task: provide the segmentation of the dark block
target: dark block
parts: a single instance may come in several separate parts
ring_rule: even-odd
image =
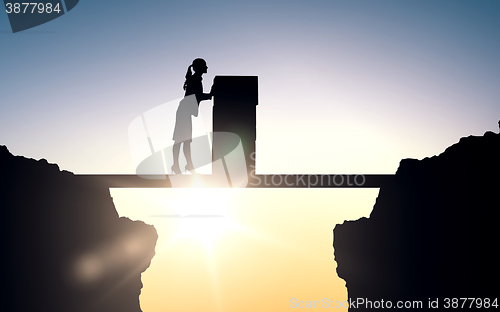
[[[251,156],[255,152],[256,130],[256,107],[258,104],[258,76],[215,76],[212,91],[214,105],[213,112],[213,130],[215,133],[220,132],[229,132],[237,134],[241,140],[245,155],[247,166],[249,173],[255,164],[255,155]],[[224,146],[223,142],[217,142],[214,138],[214,153],[216,153],[217,146]]]
[[[214,97],[214,106],[254,106],[258,105],[258,76],[215,76],[211,92]]]

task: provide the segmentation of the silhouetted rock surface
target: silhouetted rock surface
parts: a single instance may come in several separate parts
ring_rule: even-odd
[[[2,311],[46,311],[57,312],[102,311],[113,312],[140,311],[139,296],[142,287],[141,273],[147,269],[154,254],[157,237],[154,227],[140,222],[118,217],[108,187],[77,177],[66,171],[60,171],[57,165],[49,164],[43,159],[39,161],[11,155],[5,146],[0,146],[0,189],[2,254],[2,289],[0,306]]]
[[[397,300],[422,300],[426,309],[429,300],[439,299],[440,309],[444,303],[444,298],[477,297],[500,298],[500,289],[498,285],[500,257],[498,252],[499,230],[497,213],[500,207],[500,135],[488,131],[483,137],[471,136],[462,139],[439,155],[421,160],[409,159],[402,160],[393,183],[381,187],[375,206],[369,218],[346,222],[334,228],[334,247],[338,275],[346,281],[349,299],[366,298],[372,301],[391,300],[395,306]]]

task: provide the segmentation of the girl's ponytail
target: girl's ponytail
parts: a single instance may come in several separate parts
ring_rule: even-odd
[[[186,79],[183,86],[183,89],[186,90],[188,80],[191,78],[192,74],[191,67],[192,69],[193,65],[190,65],[188,68],[187,72],[185,76]]]

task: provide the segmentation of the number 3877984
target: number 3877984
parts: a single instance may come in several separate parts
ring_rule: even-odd
[[[61,11],[59,3],[57,3],[54,7],[52,3],[6,3],[6,11],[9,15],[10,13],[19,14],[30,14],[55,13],[59,14]]]

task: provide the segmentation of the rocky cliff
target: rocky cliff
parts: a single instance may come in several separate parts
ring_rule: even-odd
[[[101,311],[140,312],[139,295],[142,287],[141,273],[147,269],[154,254],[157,235],[154,228],[141,222],[119,218],[107,187],[92,181],[83,179],[65,171],[60,171],[57,165],[13,155],[4,146],[0,146],[0,197],[2,252],[2,288],[0,305],[2,311],[29,311],[74,312]]]
[[[446,298],[496,298],[500,296],[500,289],[498,285],[500,257],[498,251],[500,228],[498,214],[500,207],[500,135],[488,131],[482,136],[470,136],[462,139],[439,155],[421,160],[409,159],[402,160],[393,182],[382,187],[370,217],[344,223],[334,228],[334,247],[338,275],[345,280],[349,298],[354,301],[359,297],[372,301],[389,300],[395,305],[398,300],[423,300],[423,308],[428,308],[429,301],[439,300],[439,308],[444,308]],[[356,306],[357,310],[365,310],[366,306]],[[467,308],[471,301],[466,302]]]

